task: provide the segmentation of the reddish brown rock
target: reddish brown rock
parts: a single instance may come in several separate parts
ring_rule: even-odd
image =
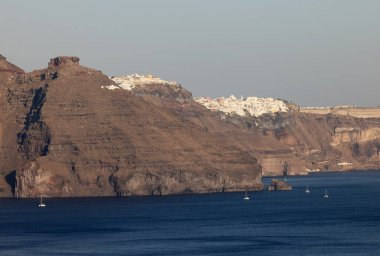
[[[5,57],[4,56],[0,54],[0,86],[2,86],[6,83],[13,77],[24,73],[24,71],[20,68],[7,61]]]
[[[5,57],[4,56],[0,54],[0,73],[4,73],[3,72],[7,73],[16,74],[21,74],[25,72],[20,68],[13,64],[7,61]]]
[[[348,115],[344,115],[326,114],[327,115],[305,113],[295,110],[288,113],[280,113],[273,115],[265,115],[258,117],[249,117],[227,116],[226,120],[244,129],[251,131],[252,133],[264,135],[264,138],[259,136],[257,140],[255,155],[263,169],[263,175],[283,175],[284,167],[286,161],[289,165],[288,175],[301,174],[306,174],[310,171],[329,170],[380,169],[380,118],[361,118]]]
[[[271,183],[267,188],[268,191],[275,191],[288,190],[292,190],[292,186],[286,182],[281,180],[275,179],[273,179]]]
[[[137,94],[122,90],[109,90],[101,87],[114,83],[99,71],[78,65],[77,58],[60,58],[52,59],[48,68],[17,76],[7,82],[5,87],[1,88],[0,106],[4,114],[0,119],[2,129],[0,161],[1,172],[4,176],[16,170],[15,195],[22,197],[33,197],[42,194],[46,196],[97,196],[165,194],[198,192],[231,191],[249,189],[261,189],[261,169],[252,151],[254,143],[253,138],[240,132],[239,128],[220,120],[198,104],[191,101],[191,97],[186,90],[170,92],[178,88],[168,88],[160,95],[153,94],[149,91]],[[243,138],[246,146],[239,142]],[[179,96],[187,100],[178,100]],[[9,193],[11,185],[5,193]]]
[[[51,68],[58,67],[64,65],[71,64],[78,64],[79,66],[79,58],[74,56],[62,56],[54,58],[53,58],[49,60],[48,67]]]
[[[285,163],[288,163],[288,175],[304,173],[308,169],[374,169],[380,167],[380,118],[362,118],[331,114],[321,115],[298,112],[298,107],[287,113],[254,117],[238,117],[210,111],[192,100],[191,93],[179,86],[169,85],[154,85],[135,88],[132,92],[119,89],[109,90],[104,88],[115,83],[99,71],[81,66],[77,57],[59,57],[51,60],[47,68],[26,73],[4,59],[0,58],[0,105],[0,191],[0,196],[11,196],[12,192],[21,197],[44,195],[49,196],[98,196],[163,194],[261,189],[261,173],[268,175],[282,175]]]

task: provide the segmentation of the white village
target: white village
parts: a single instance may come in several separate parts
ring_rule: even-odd
[[[260,116],[267,113],[287,112],[288,110],[287,104],[282,100],[270,98],[249,97],[243,98],[245,97],[238,98],[233,95],[229,97],[221,97],[213,99],[209,97],[195,97],[194,100],[212,111],[220,111],[229,114],[236,114],[240,116],[252,115],[253,116]],[[112,90],[117,89],[132,90],[137,86],[149,86],[162,85],[177,86],[177,81],[167,81],[151,75],[141,75],[134,73],[135,74],[117,77],[111,77],[109,78],[117,84],[115,85],[101,86],[104,88]]]
[[[236,114],[240,116],[245,116],[248,114],[254,116],[260,116],[266,113],[288,112],[288,107],[284,101],[271,98],[259,98],[257,97],[237,98],[232,95],[227,98],[222,97],[213,99],[208,97],[197,97],[193,99],[207,108],[213,111],[221,111],[225,113],[232,114]]]
[[[173,86],[177,85],[177,81],[167,81],[162,79],[158,77],[154,77],[150,74],[145,76],[146,75],[140,75],[136,73],[133,74],[124,76],[116,77],[110,77],[111,80],[115,82],[118,86],[112,85],[104,86],[101,88],[106,88],[112,90],[116,89],[133,90],[136,86],[140,85],[144,86],[145,85],[169,85]]]

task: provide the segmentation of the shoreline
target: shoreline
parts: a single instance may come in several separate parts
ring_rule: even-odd
[[[294,174],[288,174],[287,177],[303,177],[311,175],[309,174],[327,173],[336,173],[355,172],[367,172],[365,171],[371,172],[376,171],[380,171],[380,169],[351,169],[347,170],[325,170],[314,172],[309,172],[306,174],[298,174],[292,175]],[[262,178],[280,178],[285,177],[281,175],[281,176],[276,175],[276,176],[267,175],[263,175]]]
[[[119,196],[115,195],[93,196],[69,196],[53,197],[45,196],[44,199],[74,199],[72,198],[78,199],[83,198],[81,199],[100,198],[130,198],[153,197],[158,197],[177,196],[198,195],[202,195],[222,193],[238,193],[243,192],[247,189],[231,189],[233,190],[221,191],[208,191],[210,192],[205,191],[189,193],[178,193],[158,195],[131,195]],[[380,169],[352,169],[350,170],[325,170],[317,172],[311,172],[304,175],[300,174],[292,175],[288,175],[288,177],[306,177],[310,174],[320,174],[318,173],[325,174],[347,173],[358,172],[356,173],[365,172],[373,172],[380,171]],[[248,192],[253,192],[266,191],[265,188],[266,187],[263,181],[263,179],[280,179],[284,176],[262,176],[262,183],[261,181],[262,189],[248,189]],[[0,197],[0,200],[8,200],[6,199],[15,200],[25,200],[23,199],[32,200],[36,200],[41,197],[18,197],[14,196],[12,197],[6,196],[8,197]]]

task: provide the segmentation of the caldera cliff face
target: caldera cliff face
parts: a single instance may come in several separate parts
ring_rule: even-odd
[[[47,68],[26,73],[0,55],[0,196],[34,197],[43,196],[104,196],[159,195],[189,193],[200,193],[262,189],[261,175],[306,174],[311,171],[331,170],[380,169],[380,110],[376,108],[365,109],[357,108],[304,109],[282,100],[256,98],[238,99],[234,97],[212,100],[205,98],[193,99],[192,94],[176,82],[163,80],[149,75],[141,76],[136,74],[122,77],[108,77],[97,70],[81,66],[78,57],[59,57],[51,59]]]
[[[254,141],[249,135],[241,132],[239,128],[214,117],[212,113],[192,100],[191,94],[180,86],[153,84],[149,87],[139,88],[132,92],[120,89],[108,90],[107,86],[118,86],[115,82],[97,70],[81,66],[77,57],[59,57],[51,60],[47,68],[23,74],[18,68],[11,72],[7,71],[6,79],[1,80],[0,96],[2,113],[0,120],[1,134],[0,170],[1,174],[0,192],[2,196],[35,197],[40,196],[93,196],[136,195],[159,195],[179,193],[199,193],[221,191],[232,191],[250,189],[261,189],[261,168],[253,153]]]
[[[215,113],[221,119],[234,124],[244,130],[248,130],[257,136],[255,143],[255,155],[263,169],[263,175],[283,175],[286,165],[288,174],[305,174],[315,171],[329,170],[380,169],[380,108],[361,108],[349,106],[326,108],[301,108],[296,105],[281,100],[252,98],[240,99],[230,97],[226,99],[220,98],[215,100],[204,98],[199,101]],[[285,103],[287,107],[283,107]]]

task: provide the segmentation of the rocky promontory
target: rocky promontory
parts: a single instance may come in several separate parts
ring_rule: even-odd
[[[287,166],[287,173],[291,175],[307,174],[313,172],[332,170],[353,170],[380,169],[380,107],[374,107],[369,108],[350,106],[346,106],[323,108],[301,108],[295,104],[280,100],[254,98],[250,97],[238,99],[234,96],[226,99],[220,98],[211,101],[204,97],[199,102],[212,111],[221,119],[233,124],[244,130],[251,132],[257,136],[255,148],[255,155],[263,169],[263,175],[270,176],[276,176],[283,175],[284,167]]]
[[[110,91],[109,86],[119,87],[117,83],[97,70],[81,66],[78,57],[63,56],[51,59],[47,68],[27,73],[21,72],[19,68],[9,68],[0,71],[8,75],[1,80],[0,95],[0,106],[2,113],[0,120],[1,133],[0,170],[1,177],[0,192],[1,196],[36,197],[40,195],[49,196],[95,196],[158,195],[188,193],[204,193],[220,191],[233,191],[249,189],[262,189],[261,176],[261,168],[253,152],[254,139],[247,134],[241,133],[240,129],[217,118],[213,114],[192,100],[191,94],[179,85],[162,83],[152,79],[152,83],[137,86],[133,92],[120,89]]]
[[[235,97],[212,99],[205,97],[193,99],[192,94],[178,83],[149,75],[134,74],[120,77],[108,77],[98,70],[82,66],[76,56],[62,56],[50,59],[46,68],[26,73],[0,55],[0,196],[35,197],[40,196],[115,196],[201,193],[263,189],[261,175],[306,174],[313,171],[331,170],[380,169],[380,119],[377,108],[359,109],[355,107],[307,110],[284,100],[249,97],[239,99]],[[271,186],[275,189],[289,189],[287,185],[277,181]]]
[[[268,191],[281,191],[286,190],[284,191],[291,190],[292,190],[292,186],[288,183],[282,180],[274,179],[273,179],[271,183],[267,188]]]

